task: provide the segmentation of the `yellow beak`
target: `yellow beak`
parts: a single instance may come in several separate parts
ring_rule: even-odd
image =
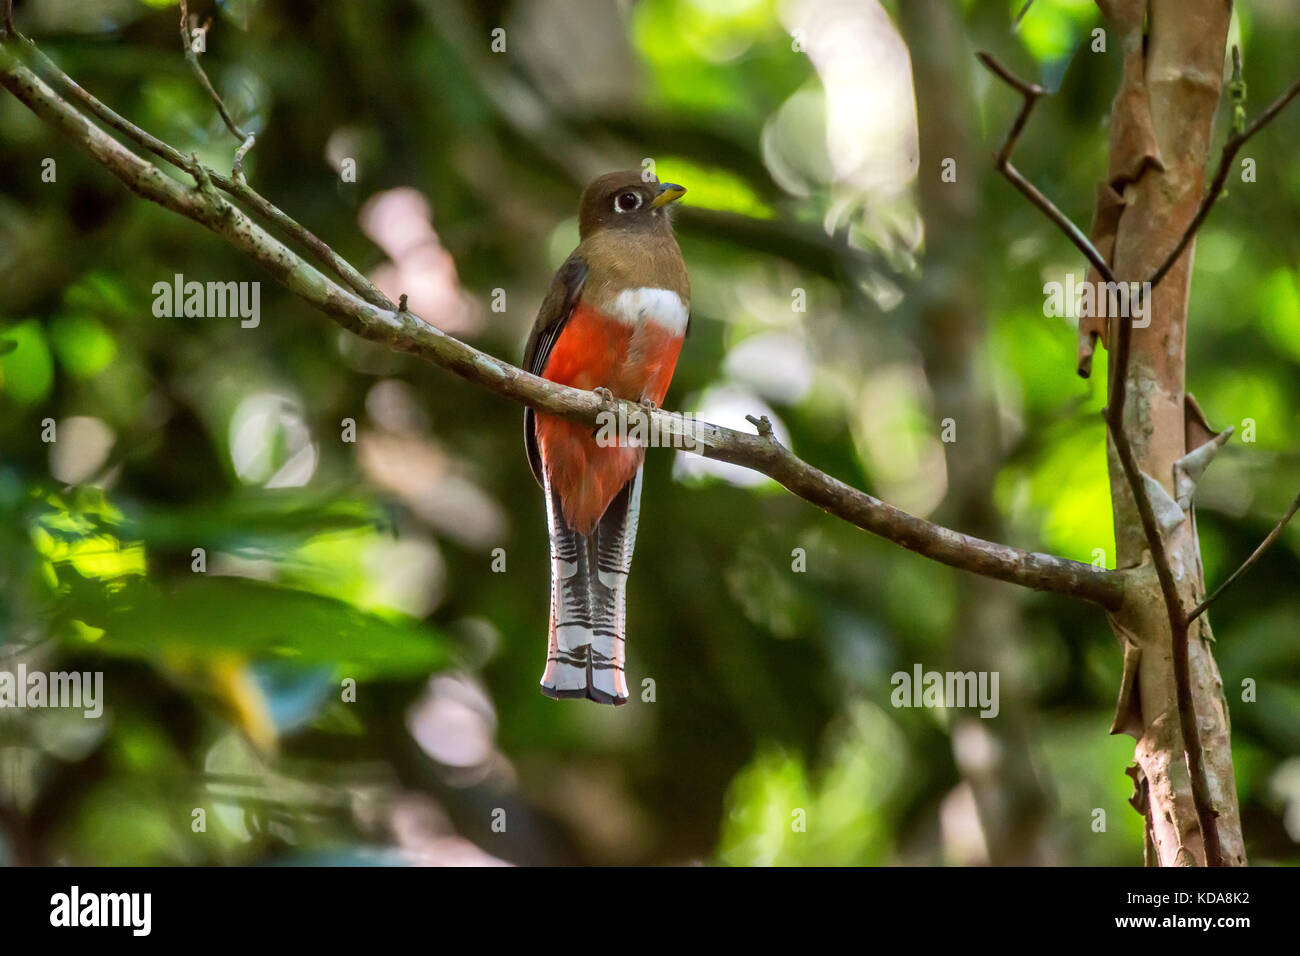
[[[688,191],[683,187],[673,183],[660,183],[660,193],[650,202],[650,208],[658,208],[673,202],[681,198]]]

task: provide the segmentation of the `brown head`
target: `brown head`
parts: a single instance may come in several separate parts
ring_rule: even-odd
[[[657,178],[643,179],[641,171],[632,170],[605,174],[588,185],[582,195],[579,207],[579,234],[583,240],[601,230],[628,230],[640,233],[672,234],[666,207],[686,193],[685,188],[671,183],[660,183]]]

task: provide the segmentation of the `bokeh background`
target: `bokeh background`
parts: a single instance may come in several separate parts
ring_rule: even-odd
[[[1142,819],[1129,807],[1132,739],[1106,735],[1121,673],[1116,639],[1095,609],[954,572],[837,522],[758,477],[669,451],[651,452],[629,603],[630,678],[654,689],[618,710],[540,696],[549,585],[544,510],[523,453],[518,406],[337,329],[204,230],[134,197],[4,93],[0,110],[0,668],[103,671],[106,712],[99,721],[61,710],[0,713],[0,861],[96,864],[327,863],[1140,864]],[[193,12],[213,19],[203,63],[238,121],[259,135],[247,164],[251,183],[421,314],[479,347],[515,361],[553,271],[576,243],[576,195],[590,176],[651,161],[660,177],[689,187],[677,227],[693,283],[693,327],[667,404],[728,425],[765,412],[798,455],[904,508],[973,533],[1114,566],[1102,418],[1105,353],[1088,381],[1075,376],[1075,320],[1043,316],[1043,283],[1082,275],[1082,259],[989,165],[1020,98],[982,72],[972,54],[984,48],[1053,90],[1022,139],[1016,163],[1085,226],[1106,165],[1107,117],[1120,59],[1090,49],[1100,18],[1090,0],[1038,0],[1015,31],[1021,0],[679,0],[534,2],[195,0]],[[1272,526],[1300,482],[1300,109],[1292,109],[1249,145],[1259,182],[1232,185],[1197,240],[1188,350],[1188,384],[1213,424],[1238,430],[1200,488],[1197,515],[1208,582],[1220,582]],[[1214,610],[1248,850],[1254,863],[1300,861],[1300,524]],[[164,140],[228,170],[235,146],[180,54],[175,4],[161,0],[29,0],[16,4],[19,26],[84,87]],[[1237,4],[1252,113],[1295,78],[1300,2]],[[1001,715],[891,707],[891,673],[924,669],[998,669]],[[152,285],[178,274],[200,281],[262,281],[262,321],[154,318]]]

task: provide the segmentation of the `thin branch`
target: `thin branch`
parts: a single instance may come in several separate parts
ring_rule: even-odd
[[[134,192],[208,228],[264,268],[291,291],[355,333],[419,357],[505,397],[542,411],[594,427],[605,405],[597,395],[541,379],[455,339],[413,313],[369,303],[321,273],[217,192],[204,167],[194,163],[201,187],[185,186],[124,146],[59,95],[0,43],[0,83],[46,122],[86,152]],[[744,467],[773,478],[787,489],[833,515],[927,557],[958,568],[1028,587],[1069,595],[1114,610],[1122,603],[1126,575],[1054,556],[1030,552],[966,535],[915,517],[827,475],[798,458],[769,435],[746,434],[655,409],[650,416],[664,443]],[[646,411],[637,404],[622,401],[619,408],[631,421]]]
[[[191,164],[189,158],[176,149],[136,126],[104,104],[69,77],[29,38],[22,37],[20,51],[64,97],[78,102],[103,122],[122,133],[142,147],[182,170],[190,172]]]
[[[1193,801],[1204,845],[1206,866],[1221,867],[1223,863],[1215,811],[1209,789],[1191,685],[1189,646],[1190,619],[1183,607],[1173,575],[1169,557],[1122,422],[1122,413],[1126,379],[1127,341],[1131,335],[1131,316],[1120,317],[1121,339],[1124,343],[1124,365],[1117,359],[1118,391],[1106,411],[1106,421],[1123,471],[1133,494],[1164,602],[1170,627],[1173,670],[1180,729],[1184,744]]]
[[[1020,79],[988,52],[981,52],[976,55],[983,65],[1023,95],[1023,104],[994,160],[995,167],[1035,206],[1054,222],[1108,282],[1117,281],[1109,265],[1084,232],[1017,170],[1010,162],[1010,157],[1038,99],[1047,93],[1045,89]]]
[[[0,0],[0,32],[7,36],[16,36],[17,32],[13,22],[12,4],[12,0]]]
[[[1188,642],[1189,620],[1181,600],[1165,545],[1124,425],[1123,415],[1127,389],[1127,373],[1131,349],[1132,315],[1128,314],[1118,317],[1118,332],[1105,419],[1120,465],[1135,502],[1143,532],[1160,587],[1170,627],[1178,712],[1187,758],[1193,801],[1202,833],[1207,866],[1222,866],[1222,855],[1204,765],[1191,688]],[[989,53],[979,53],[980,62],[1023,95],[1024,103],[995,161],[996,166],[1073,241],[1107,282],[1117,282],[1112,269],[1080,229],[1017,172],[1008,160],[1042,89],[1015,76]]]
[[[1300,508],[1300,494],[1298,494],[1287,511],[1255,550],[1214,592],[1198,605],[1188,616],[1189,624],[1202,614],[1241,576],[1274,544],[1292,518]]]
[[[255,136],[242,130],[234,121],[199,61],[197,54],[194,50],[190,32],[187,0],[180,0],[180,34],[184,55],[217,108],[219,115],[230,132],[241,141],[241,145],[236,152],[233,164],[232,176],[235,182],[240,184],[244,183],[243,162],[244,157],[255,144]],[[209,26],[205,25],[201,30],[206,35]]]
[[[1206,867],[1220,867],[1224,865],[1215,809],[1209,789],[1191,685],[1189,650],[1189,621],[1180,604],[1176,612],[1171,608],[1173,664],[1180,729],[1183,736],[1193,799],[1204,846]]]
[[[1133,496],[1145,537],[1168,613],[1172,631],[1175,635],[1181,630],[1186,635],[1187,621],[1162,536],[1124,425],[1123,415],[1127,392],[1127,372],[1131,350],[1132,316],[1127,314],[1117,318],[1118,332],[1105,419],[1123,472]]]
[[[1011,29],[1014,31],[1018,29],[1023,19],[1035,0],[1026,0],[1026,1],[1015,18]]]
[[[248,152],[252,149],[255,144],[255,135],[250,133],[241,145],[236,151],[232,166],[232,177],[236,183],[243,184],[246,182],[243,168],[243,161]]]
[[[1237,153],[1244,144],[1277,116],[1300,92],[1300,80],[1298,80],[1276,99],[1243,132],[1234,132],[1224,144],[1218,167],[1210,188],[1204,197],[1195,215],[1181,236],[1177,244],[1148,280],[1153,289],[1169,272],[1203,224],[1211,209],[1222,192],[1229,172]]]

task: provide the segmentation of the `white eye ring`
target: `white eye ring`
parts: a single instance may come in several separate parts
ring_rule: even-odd
[[[641,207],[643,201],[641,195],[637,192],[629,190],[619,193],[616,197],[613,204],[616,212],[621,214],[637,210]],[[627,200],[631,201],[625,205]]]

